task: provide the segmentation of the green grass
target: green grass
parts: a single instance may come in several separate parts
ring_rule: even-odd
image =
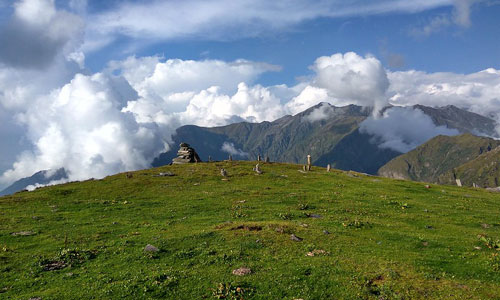
[[[221,162],[171,166],[134,172],[132,179],[120,174],[103,179],[60,185],[0,198],[0,299],[26,299],[37,297],[45,299],[249,299],[500,299],[500,260],[494,247],[490,248],[478,236],[483,235],[495,241],[500,239],[500,195],[483,190],[433,185],[430,189],[421,183],[394,180],[337,171],[326,173],[325,169],[317,168],[306,174],[299,172],[302,166],[285,164],[262,164],[263,175],[255,175],[252,171],[255,162]],[[232,274],[232,270],[247,266],[253,273],[240,277]],[[48,262],[59,262],[67,266],[59,270],[47,271]],[[161,249],[156,253],[146,253],[142,250],[149,243]],[[175,177],[152,177],[160,172],[175,172]],[[220,167],[228,171],[229,181],[221,180]],[[35,235],[27,236],[11,235],[21,231],[33,231]],[[304,239],[300,243],[289,239],[292,233]],[[326,251],[312,257],[305,254],[314,250]],[[322,218],[310,218],[311,213]]]

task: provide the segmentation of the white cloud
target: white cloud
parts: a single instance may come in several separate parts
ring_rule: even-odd
[[[365,106],[372,106],[377,110],[383,107],[387,102],[385,94],[389,86],[389,83],[386,72],[379,60],[371,56],[362,57],[353,52],[349,52],[344,54],[336,54],[318,58],[315,63],[311,68],[316,72],[316,76],[313,81],[313,85],[327,90],[330,97],[333,98],[333,104],[340,105],[355,104]]]
[[[436,126],[433,122],[431,118],[418,109],[414,109],[410,107],[393,107],[385,111],[382,116],[378,118],[370,117],[361,123],[360,128],[360,132],[370,134],[375,137],[374,142],[381,148],[386,148],[405,153],[428,141],[429,139],[438,135],[455,135],[459,134],[458,130],[448,128],[444,126]]]
[[[100,177],[117,172],[148,167],[152,158],[164,148],[158,126],[151,124],[138,124],[131,114],[121,112],[122,107],[133,94],[128,95],[119,80],[98,73],[91,76],[77,75],[71,82],[47,95],[39,98],[26,111],[18,116],[19,121],[29,128],[28,136],[33,143],[35,149],[21,154],[11,170],[4,173],[0,179],[3,182],[11,182],[19,178],[29,176],[40,170],[65,168],[69,174],[70,180],[77,180],[92,177]]]
[[[416,71],[394,72],[389,72],[388,74],[391,84],[388,93],[390,98],[390,102],[396,105],[409,105],[420,104],[430,106],[444,106],[452,104],[458,107],[464,108],[476,113],[491,117],[500,122],[500,70],[489,69],[469,74],[441,73],[428,73]]]
[[[315,122],[325,120],[331,117],[335,112],[334,107],[327,103],[321,103],[321,105],[313,110],[306,116],[305,115],[304,119],[312,123]]]
[[[222,151],[234,156],[237,156],[245,158],[248,157],[249,154],[245,152],[240,149],[237,149],[234,144],[235,143],[224,142],[221,148]]]
[[[144,2],[134,2],[130,1],[122,2],[112,9],[89,17],[88,40],[88,45],[104,45],[110,41],[109,36],[127,36],[137,39],[147,40],[192,38],[208,40],[223,40],[250,37],[282,31],[288,31],[305,21],[323,17],[333,18],[351,16],[361,16],[388,13],[411,13],[451,5],[453,0],[416,0],[346,1],[342,0],[324,1],[293,0],[279,1],[255,0],[200,0],[166,1],[155,0]]]
[[[413,28],[410,32],[410,34],[416,37],[425,37],[430,35],[441,31],[450,26],[455,25],[464,28],[470,27],[471,23],[470,16],[472,6],[477,3],[483,0],[453,0],[454,9],[453,9],[452,13],[442,14],[434,17],[426,24],[422,28],[417,27]]]

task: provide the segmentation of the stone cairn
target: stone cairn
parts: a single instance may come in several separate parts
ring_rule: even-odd
[[[200,158],[194,149],[194,148],[190,147],[190,145],[186,143],[180,143],[180,148],[177,153],[178,156],[172,160],[173,165],[174,164],[181,164],[192,163],[201,162]]]

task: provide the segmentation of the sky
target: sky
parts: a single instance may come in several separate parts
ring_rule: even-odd
[[[154,157],[167,149],[176,128],[183,125],[218,126],[240,121],[257,122],[274,120],[287,114],[296,114],[320,102],[328,102],[337,106],[355,104],[380,108],[390,104],[400,106],[419,104],[434,106],[455,105],[500,121],[500,0],[332,0],[328,1],[288,0],[278,1],[256,0],[151,0],[147,1],[45,0],[0,0],[0,188],[40,170],[67,168],[72,180],[101,177],[118,172],[147,168]],[[405,152],[437,134],[457,134],[453,130],[436,126],[420,111],[409,108],[398,108],[367,121],[364,128],[383,139],[381,146]],[[400,126],[402,122],[410,122],[411,126]],[[425,135],[415,131],[424,128]]]

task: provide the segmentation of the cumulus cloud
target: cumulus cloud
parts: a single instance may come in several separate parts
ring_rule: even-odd
[[[355,104],[363,106],[374,106],[376,111],[388,103],[385,94],[389,86],[389,81],[385,70],[379,60],[371,56],[362,57],[353,52],[349,52],[344,54],[335,54],[331,56],[319,57],[311,68],[317,74],[313,81],[313,85],[326,90],[332,99],[333,103],[338,105]]]
[[[164,148],[158,126],[154,124],[138,124],[130,113],[120,112],[127,100],[135,96],[124,88],[127,82],[98,73],[91,76],[78,74],[71,82],[45,96],[41,97],[25,112],[18,115],[18,120],[29,128],[28,135],[34,146],[34,150],[23,152],[10,170],[6,171],[0,179],[4,182],[9,182],[22,177],[29,176],[40,170],[55,169],[64,167],[69,174],[70,180],[84,179],[90,177],[102,177],[109,174],[127,170],[149,167],[151,158],[158,154]]]
[[[332,18],[339,17],[373,15],[394,12],[411,13],[451,5],[453,0],[414,0],[346,1],[342,0],[326,1],[291,0],[282,1],[250,0],[233,1],[229,0],[201,0],[167,1],[154,0],[145,2],[121,1],[112,9],[89,17],[88,39],[86,41],[86,49],[93,49],[98,48],[112,41],[113,36],[125,36],[147,40],[192,38],[208,40],[224,40],[245,37],[252,37],[292,29],[303,22],[317,18],[326,17]]]
[[[76,44],[83,42],[83,35],[84,21],[79,17],[66,11],[56,10],[54,0],[22,0],[14,4],[14,13],[10,21],[0,29],[0,62],[10,67],[23,68],[45,68],[53,62],[57,54],[63,53],[70,55]]]
[[[428,115],[424,114],[421,110],[410,107],[394,107],[386,110],[380,118],[371,117],[362,122],[360,126],[360,131],[374,136],[373,142],[381,148],[387,148],[404,153],[409,151],[424,143],[430,139],[438,135],[456,135],[460,133],[455,129],[450,129],[445,126],[436,126]]]
[[[240,149],[237,149],[234,144],[235,143],[225,142],[224,142],[221,148],[222,151],[234,156],[237,156],[245,158],[248,157],[249,154],[245,152]]]

